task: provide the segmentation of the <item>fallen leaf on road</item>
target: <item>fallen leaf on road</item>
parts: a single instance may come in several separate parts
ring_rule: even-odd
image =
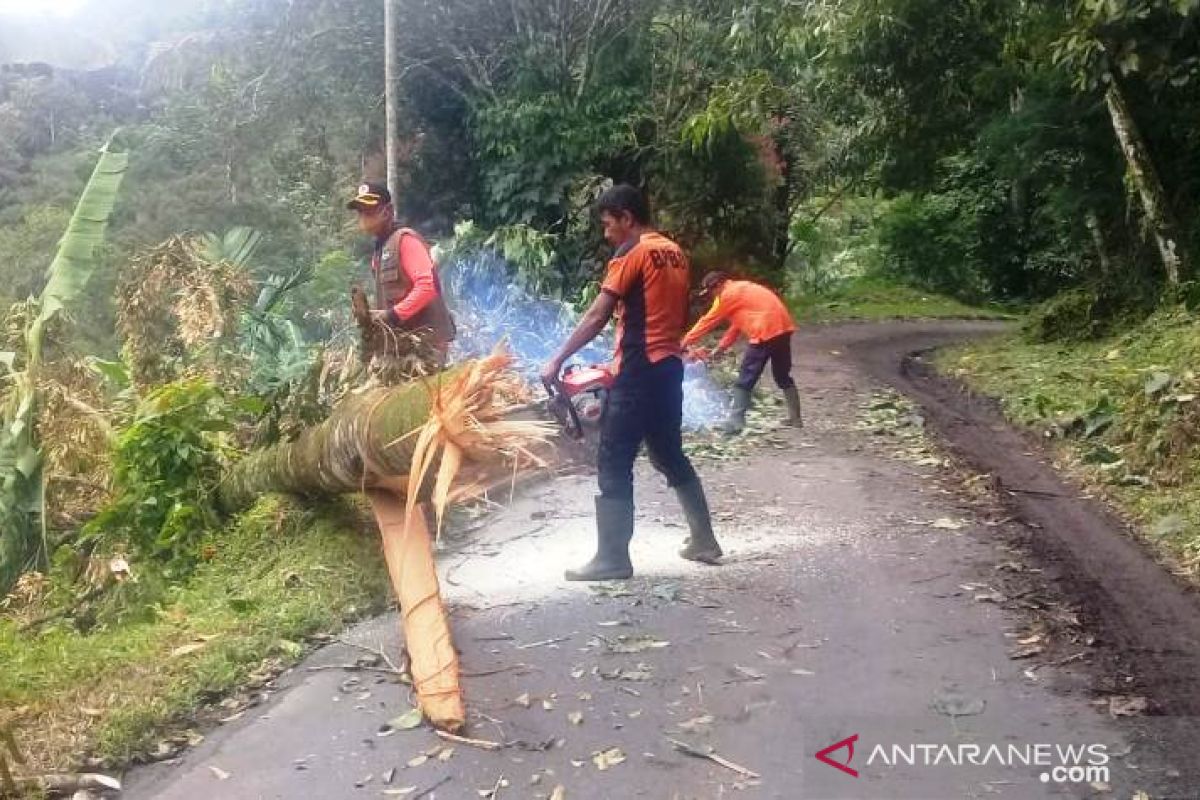
[[[564,785],[557,785],[551,793],[549,800],[566,800],[566,791]]]
[[[796,668],[790,671],[790,674],[800,676],[812,676],[816,674],[809,670]]]
[[[514,699],[514,703],[526,709],[530,708],[531,702],[530,695],[526,692]]]
[[[1135,716],[1145,713],[1149,707],[1149,702],[1146,697],[1138,696],[1111,696],[1109,700],[1109,712],[1112,717],[1127,716]]]
[[[423,720],[423,716],[421,710],[417,708],[413,708],[403,714],[392,719],[387,723],[388,727],[398,730],[410,730],[419,726]]]
[[[1088,784],[1096,792],[1104,793],[1111,792],[1111,787],[1108,783],[1100,781],[1095,781]]]
[[[612,598],[629,597],[634,596],[633,593],[619,584],[590,584],[589,589],[598,595]]]
[[[677,583],[665,583],[654,586],[651,591],[653,596],[661,600],[669,602],[674,602],[678,600],[680,596],[680,589]]]
[[[753,680],[761,680],[765,678],[765,674],[761,672],[736,664],[733,665],[733,670],[746,678]]]
[[[440,738],[449,741],[486,750],[498,750],[504,747],[502,743],[486,740],[466,737],[455,734],[439,729],[435,729],[435,734]],[[429,752],[436,753],[439,748],[435,748]]]
[[[636,669],[631,670],[619,669],[609,672],[603,671],[599,672],[600,677],[605,680],[640,681],[648,681],[652,676],[652,669],[647,665],[639,663]]]
[[[429,757],[423,754],[410,759],[407,763],[407,767],[417,767],[422,765],[428,761]]]
[[[381,777],[381,779],[384,784],[391,784],[394,778],[396,772],[395,768],[389,768]]]
[[[595,623],[600,627],[614,627],[629,626],[633,624],[627,620],[608,620]]]
[[[592,760],[598,770],[603,771],[613,766],[620,764],[626,760],[626,756],[620,748],[613,747],[605,750],[593,753]]]
[[[571,724],[576,726],[581,725],[583,720],[583,716],[582,712],[572,712],[568,714],[568,719]]]
[[[987,602],[999,604],[1006,602],[1008,598],[1002,592],[994,591],[974,595],[975,602]]]
[[[555,706],[555,702],[550,699],[542,699],[542,706],[545,711],[550,711],[554,710]]]
[[[986,701],[981,698],[970,697],[956,692],[942,692],[935,697],[931,705],[934,710],[942,714],[953,717],[980,715],[986,707]]]
[[[1041,654],[1045,649],[1039,645],[1030,645],[1030,646],[1019,648],[1009,653],[1009,657],[1015,660],[1019,660],[1032,657]]]
[[[709,760],[748,778],[760,778],[758,774],[721,756],[711,749],[702,749],[678,740],[668,738],[668,740],[676,750],[690,756]]]
[[[571,677],[575,679],[580,679],[585,674],[585,670],[582,668],[576,668],[571,671]]]
[[[455,747],[445,747],[437,754],[437,759],[442,762],[447,762],[453,755],[455,751]]]
[[[418,787],[415,786],[414,786],[400,788],[386,789],[382,791],[382,794],[386,796],[406,796],[416,791]]]
[[[652,635],[630,636],[617,636],[617,641],[608,643],[609,652],[624,654],[638,653],[647,650],[664,648],[669,646],[669,642],[658,639]]]
[[[488,789],[483,789],[477,790],[477,794],[485,800],[496,800],[499,796],[499,790],[510,785],[507,779],[501,776],[492,788]]]
[[[210,765],[209,769],[217,779],[222,781],[227,780],[231,774],[218,767]]]
[[[966,523],[960,520],[956,520],[948,517],[942,517],[926,523],[929,527],[937,529],[948,530],[960,530],[966,527]]]
[[[689,732],[694,732],[697,728],[710,725],[715,720],[709,713],[701,716],[695,717],[686,721],[679,723],[677,727],[682,730]]]

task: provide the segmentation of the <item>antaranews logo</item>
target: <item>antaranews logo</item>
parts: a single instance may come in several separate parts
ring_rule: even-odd
[[[1039,780],[1044,783],[1079,783],[1108,782],[1110,775],[1108,746],[1100,743],[1082,744],[996,744],[894,743],[888,744],[878,743],[873,746],[866,762],[866,766],[940,768],[964,768],[993,765],[1012,768],[1027,767],[1040,768]],[[859,771],[851,766],[860,734],[854,734],[830,745],[814,754],[817,760],[854,778],[859,777]],[[844,758],[834,755],[844,750]]]
[[[854,753],[854,746],[860,737],[857,733],[819,751],[814,755],[819,761],[844,772],[856,778],[860,775],[858,771],[850,766]],[[830,755],[843,748],[847,750],[845,761],[841,762],[834,760]]]

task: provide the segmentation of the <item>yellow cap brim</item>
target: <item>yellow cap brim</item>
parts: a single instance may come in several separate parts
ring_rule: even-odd
[[[368,195],[364,196],[359,196],[348,202],[346,207],[350,210],[368,210],[376,208],[381,205],[381,199],[376,195]]]

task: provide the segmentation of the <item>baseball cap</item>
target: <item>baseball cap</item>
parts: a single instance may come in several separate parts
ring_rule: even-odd
[[[354,198],[347,203],[347,209],[354,210],[372,210],[391,202],[391,194],[383,183],[365,182],[358,186]]]
[[[728,274],[722,271],[709,271],[702,280],[698,294],[699,298],[705,298],[712,294],[718,286],[729,278]]]

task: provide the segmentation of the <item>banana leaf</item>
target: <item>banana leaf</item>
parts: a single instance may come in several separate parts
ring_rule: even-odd
[[[0,361],[6,365],[9,388],[0,411],[0,594],[5,594],[21,573],[46,561],[43,457],[36,436],[39,376],[46,325],[62,311],[83,298],[88,282],[99,265],[98,255],[128,162],[128,154],[111,152],[105,147],[81,196],[47,273],[47,283],[39,298],[39,312],[25,330],[24,368],[14,372],[15,354],[0,354]]]

